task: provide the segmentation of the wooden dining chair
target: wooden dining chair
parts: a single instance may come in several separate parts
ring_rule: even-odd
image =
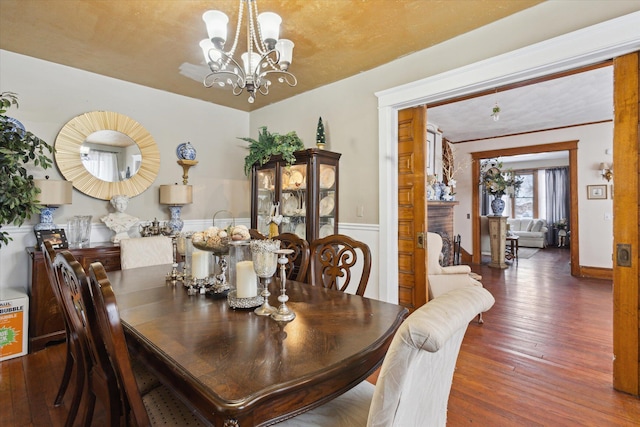
[[[249,234],[251,238],[252,239],[259,240],[263,240],[268,239],[268,237],[261,233],[259,230],[255,229],[251,228],[253,229],[249,229]]]
[[[112,420],[120,419],[122,411],[118,398],[118,386],[108,356],[93,339],[91,327],[91,319],[95,317],[90,299],[87,299],[88,281],[83,268],[69,251],[63,250],[56,255],[53,263],[53,267],[59,286],[63,309],[68,317],[70,334],[73,336],[76,371],[76,390],[81,390],[82,397],[78,403],[82,403],[84,416],[83,425],[87,426],[91,425],[97,395],[106,410],[107,425],[112,425]],[[75,415],[67,419],[67,426],[74,425],[74,420],[77,415],[77,409],[74,409]]]
[[[164,236],[154,236],[150,237],[125,239],[120,241],[121,263],[121,270],[140,267],[169,264],[174,262],[173,244],[171,238]]]
[[[288,255],[289,262],[286,264],[287,278],[293,280],[301,282],[306,282],[309,263],[310,251],[308,242],[293,233],[283,233],[273,238],[281,241],[280,249],[292,249],[294,252]]]
[[[139,389],[134,377],[130,356],[120,318],[115,296],[103,266],[99,261],[91,264],[89,271],[90,277],[89,289],[95,309],[97,329],[96,335],[100,335],[110,359],[119,385],[119,399],[125,410],[124,417],[121,421],[127,426],[131,420],[135,426],[163,425],[188,426],[198,426],[205,425],[192,410],[180,401],[167,387],[160,385],[143,394]]]
[[[470,322],[478,312],[488,311],[496,301],[486,289],[479,287],[466,287],[453,290],[416,309],[403,323],[396,333],[385,356],[376,385],[363,381],[351,390],[321,406],[276,425],[280,427],[346,427],[427,426],[446,426],[447,406],[457,359],[464,336]]]
[[[309,280],[311,284],[342,291],[346,291],[355,275],[360,274],[360,281],[354,280],[357,284],[356,295],[364,296],[371,270],[371,254],[370,249],[366,243],[355,240],[348,236],[340,234],[334,234],[313,241],[310,245],[310,265]]]
[[[60,291],[60,286],[54,269],[53,262],[57,254],[49,241],[44,241],[41,246],[43,254],[45,269],[53,293],[56,300],[65,324],[66,344],[66,359],[61,382],[54,401],[54,407],[60,406],[67,390],[70,382],[74,367],[76,358],[82,357],[77,348],[76,335],[72,333],[69,325],[70,321],[66,312]],[[82,394],[82,387],[76,385],[69,409],[68,418],[71,420],[75,419]]]

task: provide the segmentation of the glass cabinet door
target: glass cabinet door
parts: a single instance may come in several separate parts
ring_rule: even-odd
[[[307,221],[307,216],[308,172],[306,164],[296,164],[289,167],[284,167],[280,168],[281,176],[281,206],[280,213],[284,216],[280,228],[280,232],[283,233],[287,232],[297,234],[301,239],[306,239]]]
[[[256,228],[264,235],[269,235],[269,228],[268,219],[271,215],[274,204],[276,202],[275,183],[276,171],[275,167],[257,170],[257,199],[256,203],[257,209],[257,224]]]
[[[336,166],[328,164],[319,164],[319,224],[318,237],[322,238],[335,233],[336,225],[336,196]]]
[[[290,166],[279,156],[273,156],[266,164],[253,166],[252,179],[251,226],[268,237],[270,217],[277,213],[283,217],[277,229],[279,233],[292,233],[310,242],[318,238],[337,233],[339,216],[338,198],[339,190],[339,164],[340,154],[315,148],[295,152],[296,162]]]

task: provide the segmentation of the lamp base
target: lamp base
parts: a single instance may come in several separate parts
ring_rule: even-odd
[[[53,213],[57,207],[52,207],[46,206],[41,209],[40,216],[40,222],[34,226],[34,230],[38,231],[45,230],[52,230],[57,228],[56,224],[53,223]]]
[[[182,206],[168,206],[171,213],[171,218],[167,224],[172,231],[172,235],[178,233],[183,229],[184,221],[180,219],[181,210]]]

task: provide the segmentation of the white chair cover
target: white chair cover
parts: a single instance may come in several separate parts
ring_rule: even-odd
[[[120,241],[121,259],[121,269],[124,270],[139,267],[167,264],[173,263],[173,246],[171,238],[163,236],[154,236],[150,237],[126,239]]]
[[[445,426],[447,406],[455,365],[463,337],[469,323],[479,312],[487,311],[495,302],[493,297],[485,288],[472,286],[453,290],[422,306],[408,317],[396,333],[382,366],[376,387],[364,382],[348,392],[320,407],[278,424],[279,427],[329,426],[412,427]]]

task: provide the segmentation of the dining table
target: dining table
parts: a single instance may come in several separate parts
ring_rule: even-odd
[[[117,299],[120,316],[132,356],[140,359],[182,400],[213,425],[224,427],[267,426],[299,414],[331,400],[365,380],[381,365],[395,332],[408,314],[406,308],[398,305],[304,283],[286,280],[287,306],[295,312],[296,318],[289,322],[278,322],[267,316],[259,316],[250,309],[231,308],[225,298],[201,294],[189,294],[181,281],[166,280],[172,265],[114,271],[107,273]],[[279,279],[271,281],[271,305],[277,306]]]

